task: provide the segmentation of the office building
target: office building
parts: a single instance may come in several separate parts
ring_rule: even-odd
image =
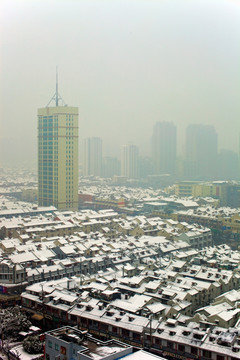
[[[91,137],[93,138],[88,138],[84,140],[84,159],[83,170],[84,176],[102,176],[102,139],[101,139],[97,137]]]
[[[78,108],[59,105],[61,99],[58,93],[58,83],[56,86],[56,93],[50,102],[55,101],[55,106],[49,106],[38,109],[38,202],[39,206],[54,206],[60,210],[78,210]]]
[[[139,175],[139,156],[138,147],[134,145],[123,145],[122,147],[121,160],[121,176],[123,176],[129,179],[137,179]]]
[[[174,124],[170,122],[157,122],[154,126],[153,130],[152,143],[152,156],[153,162],[154,174],[158,175],[161,174],[167,174],[174,175],[176,172],[176,128]]]
[[[216,179],[217,175],[218,146],[218,139],[217,134],[214,127],[210,125],[196,124],[192,124],[187,127],[186,134],[186,159],[184,172],[187,179],[200,180],[212,180]]]

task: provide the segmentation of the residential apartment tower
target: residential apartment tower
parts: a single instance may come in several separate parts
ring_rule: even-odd
[[[212,125],[196,124],[192,124],[187,127],[186,132],[186,155],[185,172],[185,176],[187,179],[200,180],[212,180],[216,179],[217,175],[218,146],[218,137],[215,129]]]
[[[121,159],[121,175],[128,178],[129,179],[137,179],[139,176],[139,154],[138,147],[135,145],[124,145],[122,146]]]
[[[97,137],[93,137],[91,138],[86,138],[84,141],[84,166],[83,168],[84,172],[84,176],[101,176],[102,174],[102,139]]]

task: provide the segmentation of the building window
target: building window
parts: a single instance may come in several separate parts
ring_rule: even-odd
[[[185,352],[185,346],[181,344],[178,345],[178,350],[181,352]]]
[[[52,348],[52,341],[48,341],[48,347],[51,348]]]
[[[217,353],[217,360],[224,360],[224,356],[222,355],[218,355]]]
[[[66,348],[62,346],[61,347],[60,353],[64,355],[66,355]]]
[[[199,350],[195,347],[191,347],[191,354],[197,355],[198,351]]]
[[[136,341],[140,341],[141,338],[139,333],[133,333],[133,339]]]
[[[112,327],[112,332],[115,333],[117,333],[117,327],[112,326],[114,327]]]
[[[55,343],[55,350],[58,351],[59,351],[59,344]]]
[[[122,335],[128,337],[129,337],[130,333],[129,330],[123,329],[122,331]]]
[[[210,359],[211,359],[211,351],[205,350],[203,350],[202,353],[203,353],[203,357]]]

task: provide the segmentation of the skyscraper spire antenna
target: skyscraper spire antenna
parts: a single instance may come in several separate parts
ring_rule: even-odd
[[[55,93],[49,102],[46,106],[46,107],[50,107],[49,106],[53,100],[55,103],[56,108],[58,105],[59,107],[59,101],[61,101],[61,106],[67,106],[67,105],[60,95],[58,91],[58,67],[56,67],[56,91]]]
[[[56,106],[58,106],[58,67],[56,67]]]

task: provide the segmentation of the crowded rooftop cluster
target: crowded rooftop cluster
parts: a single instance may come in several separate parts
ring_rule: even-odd
[[[229,356],[238,358],[239,346],[239,325],[240,275],[237,266],[235,271],[225,269],[227,265],[226,261],[219,267],[214,267],[210,260],[203,265],[196,264],[197,261],[182,261],[172,257],[161,266],[156,263],[150,266],[144,263],[134,263],[123,266],[116,265],[85,276],[81,274],[58,279],[53,272],[50,280],[29,285],[21,295],[23,307],[38,323],[77,326],[82,332],[86,330],[95,336],[102,337],[112,337],[126,342],[133,346],[148,348],[163,356],[167,354],[171,356],[175,353],[187,353],[208,358],[216,358],[222,355],[224,360]],[[220,246],[213,251],[216,253],[231,250],[226,246]]]
[[[123,341],[130,346],[149,349],[159,355],[167,357],[184,356],[209,358],[220,360],[239,358],[240,276],[240,257],[238,249],[239,208],[219,207],[219,202],[209,198],[179,197],[151,189],[125,189],[121,187],[110,187],[106,190],[98,184],[88,188],[88,194],[79,194],[81,208],[77,211],[60,211],[53,206],[43,207],[2,194],[0,200],[0,299],[7,306],[21,301],[22,307],[37,327],[48,328],[70,326],[97,337]],[[229,242],[234,238],[234,246]],[[228,237],[229,241],[220,241]]]

